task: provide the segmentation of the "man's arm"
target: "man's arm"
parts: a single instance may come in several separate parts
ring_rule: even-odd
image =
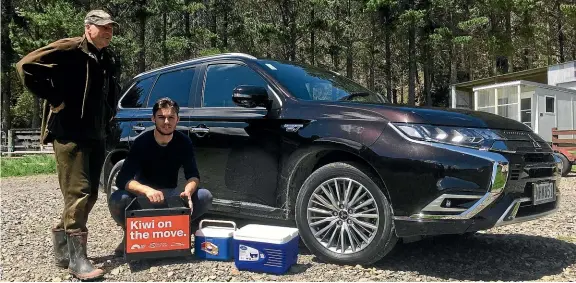
[[[184,191],[180,196],[185,197],[191,198],[192,194],[195,192],[199,184],[200,180],[199,172],[197,166],[195,158],[193,146],[191,140],[187,139],[185,146],[183,150],[183,157],[184,159],[183,164],[185,176],[186,180],[188,180],[185,186]]]
[[[54,81],[54,76],[59,65],[59,60],[65,51],[59,50],[56,42],[49,45],[33,51],[20,60],[17,64],[16,68],[21,81],[32,93],[40,98],[47,100],[52,107],[59,108],[64,100],[63,92],[57,90],[58,85]]]

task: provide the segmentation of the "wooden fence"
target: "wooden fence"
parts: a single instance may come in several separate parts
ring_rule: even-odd
[[[6,133],[2,131],[0,152],[4,155],[12,156],[10,155],[33,154],[40,154],[53,153],[52,144],[44,145],[40,143],[40,129],[28,128],[23,128],[19,129],[11,129]]]

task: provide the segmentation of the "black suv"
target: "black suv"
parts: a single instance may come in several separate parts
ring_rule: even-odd
[[[399,239],[442,234],[461,234],[534,219],[553,213],[557,208],[561,165],[548,144],[522,123],[487,113],[456,109],[439,109],[393,105],[383,97],[336,73],[305,64],[256,58],[250,55],[233,53],[200,58],[167,66],[137,75],[123,92],[108,148],[103,174],[104,187],[108,195],[116,189],[114,180],[134,139],[144,131],[153,129],[151,106],[159,97],[169,96],[181,106],[179,130],[189,135],[194,144],[202,185],[214,194],[213,213],[245,218],[267,218],[295,221],[304,244],[321,259],[335,263],[356,264],[372,263],[386,255]]]

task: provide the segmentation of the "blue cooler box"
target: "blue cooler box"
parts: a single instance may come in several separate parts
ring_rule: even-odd
[[[231,221],[209,220],[202,220],[199,225],[199,229],[195,232],[195,254],[198,258],[212,260],[217,260],[226,261],[232,259],[233,253],[233,234],[236,229],[236,224]],[[231,225],[233,227],[227,227],[213,226],[203,227],[203,223],[218,223]]]
[[[276,226],[250,224],[238,229],[234,234],[234,248],[235,264],[238,270],[244,270],[271,273],[274,274],[283,274],[287,272],[293,264],[297,263],[299,237],[297,228],[291,228]]]

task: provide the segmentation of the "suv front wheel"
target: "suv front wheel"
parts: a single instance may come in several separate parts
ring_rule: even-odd
[[[116,185],[116,179],[123,165],[124,161],[124,159],[122,159],[113,166],[108,177],[106,184],[105,191],[107,195],[107,200],[109,200],[111,195],[116,191],[118,190],[118,189]]]
[[[353,163],[336,162],[323,166],[312,173],[305,181],[297,197],[295,208],[296,223],[303,241],[310,250],[322,260],[339,264],[370,264],[384,257],[396,245],[397,239],[394,231],[391,205],[382,191],[376,183],[374,177],[367,174],[362,165]]]

